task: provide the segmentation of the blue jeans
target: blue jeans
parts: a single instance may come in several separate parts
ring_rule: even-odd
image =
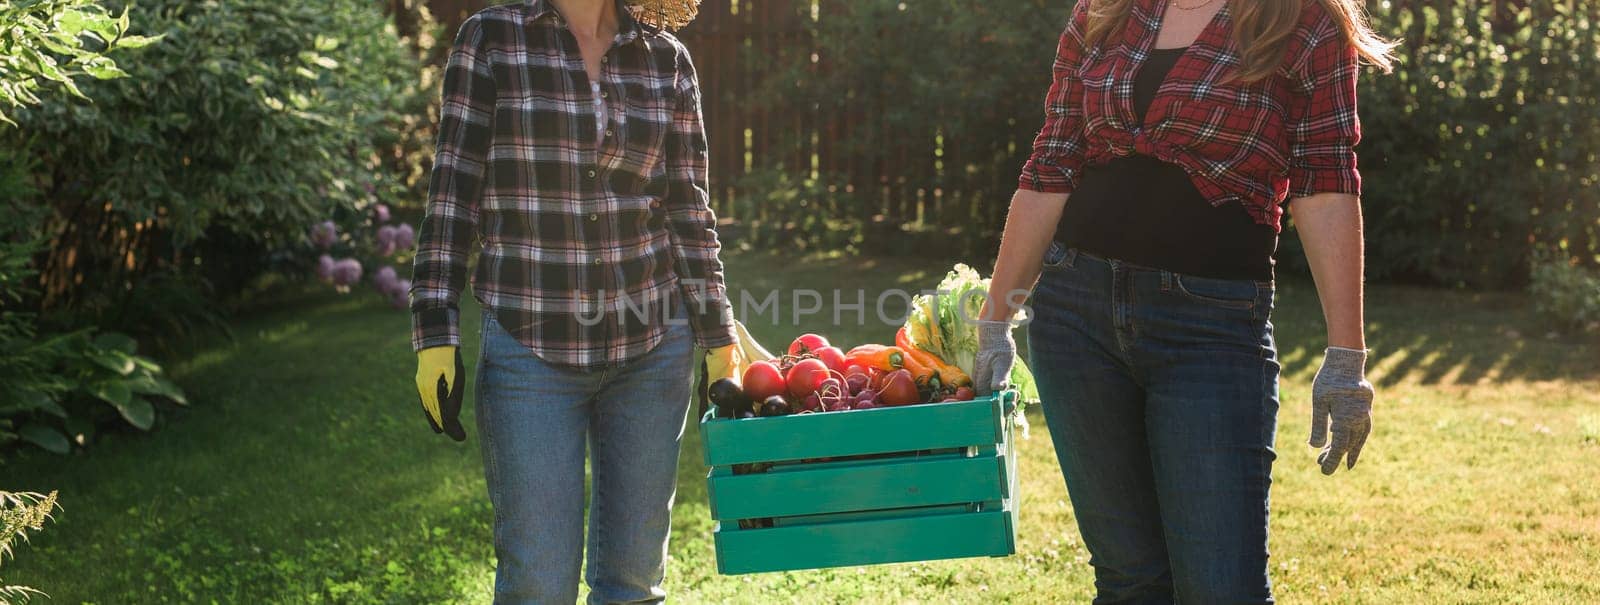
[[[1030,353],[1047,423],[1096,578],[1097,604],[1152,603],[1218,604],[1272,603],[1268,566],[1268,499],[1278,403],[1278,364],[1269,318],[1274,294],[1272,282],[1200,278],[1101,258],[1055,244],[1046,255],[1044,270],[1033,294],[1034,321],[1028,326]]]
[[[664,342],[643,357],[619,367],[590,372],[546,363],[532,354],[485,312],[482,352],[477,381],[476,419],[494,518],[493,534],[496,557],[495,604],[576,603],[584,542],[585,446],[591,454],[591,493],[589,510],[587,583],[590,603],[657,603],[665,599],[662,584],[680,444],[690,397],[692,338],[688,325],[671,326]]]

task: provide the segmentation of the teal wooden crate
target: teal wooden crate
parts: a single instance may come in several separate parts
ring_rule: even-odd
[[[1014,554],[1017,511],[1015,456],[1009,415],[1014,411],[1016,393],[1008,392],[971,401],[738,420],[716,418],[712,409],[701,420],[712,517],[718,522],[714,540],[720,574],[738,574],[982,556],[1002,556]]]

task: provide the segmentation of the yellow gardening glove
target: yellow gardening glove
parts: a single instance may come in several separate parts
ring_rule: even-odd
[[[740,380],[745,361],[742,352],[737,344],[733,344],[708,350],[705,358],[708,380],[708,384],[724,378],[732,378],[736,383]]]
[[[464,392],[463,381],[464,369],[458,347],[443,346],[424,349],[418,352],[418,366],[416,381],[421,403],[428,421],[435,433],[445,433],[456,441],[464,441],[466,437],[464,429],[458,420]]]

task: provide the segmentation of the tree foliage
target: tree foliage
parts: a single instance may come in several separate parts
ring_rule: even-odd
[[[1432,2],[1394,0],[1369,3],[1375,28],[1383,36],[1404,39],[1395,73],[1365,72],[1359,90],[1365,137],[1359,149],[1363,174],[1371,278],[1466,287],[1512,288],[1525,284],[1535,249],[1553,250],[1584,266],[1600,265],[1600,3],[1559,0]],[[888,188],[901,183],[943,193],[919,218],[929,226],[952,233],[977,230],[982,238],[948,238],[971,254],[992,254],[1016,174],[1043,119],[1042,100],[1050,78],[1050,61],[1072,3],[1035,0],[824,1],[796,22],[814,51],[741,57],[749,71],[764,75],[752,102],[774,117],[792,115],[823,125],[819,131],[803,130],[788,146],[802,149],[812,136],[831,137],[850,155],[843,167],[895,164]],[[829,203],[825,198],[784,211],[738,206],[733,214],[789,223],[868,219],[876,207],[874,183],[854,183],[857,203]],[[1291,227],[1279,257],[1285,271],[1305,270]],[[824,171],[814,179],[821,191],[843,192],[851,174]],[[934,159],[912,164],[905,157]]]
[[[126,75],[107,54],[119,48],[139,48],[155,42],[155,38],[127,34],[130,19],[126,10],[115,17],[94,0],[18,0],[0,5],[0,47],[6,50],[0,54],[0,121],[15,126],[5,111],[24,105],[34,105],[40,103],[39,90],[44,83],[55,83],[72,95],[86,99],[75,80],[84,76],[101,79],[118,78]]]

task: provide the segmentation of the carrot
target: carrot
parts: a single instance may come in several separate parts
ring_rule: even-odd
[[[909,335],[906,327],[902,326],[896,334],[896,344],[918,363],[931,368],[938,374],[942,383],[949,386],[957,387],[971,384],[971,379],[959,368],[945,362],[935,354],[919,348],[910,342]]]

